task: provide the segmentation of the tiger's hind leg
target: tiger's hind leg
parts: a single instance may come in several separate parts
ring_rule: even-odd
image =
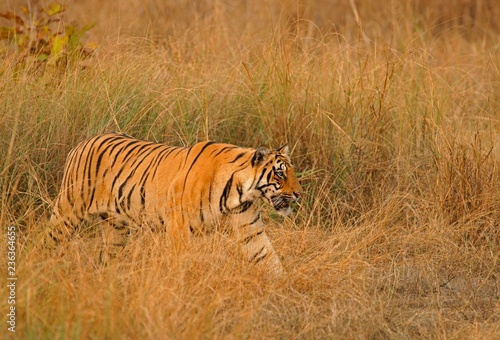
[[[103,221],[101,230],[102,236],[101,248],[99,254],[99,261],[102,265],[106,265],[121,252],[124,248],[130,235],[130,222],[122,219],[111,217],[108,214],[104,213],[99,216],[103,219]]]

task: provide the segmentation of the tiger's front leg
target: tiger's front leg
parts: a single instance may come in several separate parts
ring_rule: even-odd
[[[264,226],[259,209],[243,214],[233,214],[230,218],[234,231],[234,233],[239,243],[244,257],[250,264],[261,264],[266,266],[271,274],[275,277],[280,277],[283,273],[283,268],[281,262],[264,229]]]

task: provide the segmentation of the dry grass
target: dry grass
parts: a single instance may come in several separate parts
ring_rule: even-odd
[[[18,227],[17,273],[17,336],[28,338],[454,338],[492,339],[500,337],[500,167],[500,77],[499,28],[500,6],[496,1],[391,1],[384,5],[371,1],[282,1],[268,2],[176,1],[169,5],[159,0],[116,2],[66,0],[68,20],[97,21],[89,37],[101,46],[92,60],[54,72],[13,74],[14,58],[5,58],[0,67],[0,225]],[[267,282],[263,274],[238,262],[231,239],[217,234],[195,240],[188,253],[172,254],[162,233],[138,232],[119,256],[106,267],[97,265],[97,228],[91,228],[55,251],[44,248],[40,241],[47,225],[51,200],[57,191],[66,154],[81,138],[109,130],[120,130],[142,138],[183,146],[206,138],[249,146],[265,144],[275,147],[288,139],[293,151],[293,159],[307,193],[291,218],[283,220],[270,212],[265,214],[271,238],[288,272],[280,282]],[[7,286],[0,283],[1,332],[6,331]],[[7,1],[0,10],[14,10],[19,4]],[[2,259],[6,251],[6,232],[1,233]],[[6,273],[5,262],[1,260],[0,271]]]

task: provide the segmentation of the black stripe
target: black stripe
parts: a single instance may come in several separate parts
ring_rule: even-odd
[[[149,176],[151,173],[150,169],[153,167],[153,160],[150,160],[148,165],[147,165],[145,169],[142,170],[142,174],[139,180],[135,182],[137,183],[142,186],[143,186],[149,177]]]
[[[89,202],[88,205],[89,210],[91,208],[95,197],[96,186],[94,184],[91,191]]]
[[[266,178],[266,179],[268,183],[270,182],[271,178],[273,172],[271,171],[270,170]]]
[[[241,154],[237,155],[235,159],[230,162],[229,163],[229,164],[234,163],[239,159],[245,155],[247,153],[239,153]]]
[[[183,194],[185,191],[185,189],[188,177],[194,165],[197,161],[198,159],[208,146],[209,146],[215,143],[216,142],[211,141],[209,142],[208,142],[203,146],[201,150],[195,158],[191,164],[191,165],[186,174],[185,177],[183,188]],[[187,157],[186,158],[187,160]]]
[[[231,213],[235,213],[238,214],[246,212],[252,205],[253,203],[253,201],[246,201],[242,203],[242,204],[235,208],[231,210]]]
[[[122,183],[119,188],[118,194],[120,198],[122,196],[123,190],[128,183],[134,176],[137,170],[139,165],[141,165],[148,156],[158,148],[158,146],[153,145],[155,144],[151,144],[149,145],[145,145],[136,152],[140,153],[144,147],[152,147],[144,153],[138,155],[135,159],[128,167],[133,169]],[[144,170],[143,169],[143,174],[141,177],[141,180],[147,172],[151,164]],[[135,182],[134,186],[137,184]]]
[[[274,187],[275,190],[279,190],[280,187],[279,187],[278,183],[269,183],[265,184],[256,188],[257,189],[262,192],[264,191],[262,189],[269,187]]]
[[[203,192],[200,196],[200,207],[199,205],[200,213],[200,219],[202,223],[203,223],[205,219],[204,220],[203,207]]]
[[[104,156],[105,152],[105,150],[101,152],[98,157],[95,168],[95,174],[96,178],[97,178],[100,168],[103,156]]]
[[[117,198],[115,198],[114,202],[115,206],[115,210],[117,214],[120,214],[121,212],[120,208],[118,204]]]
[[[250,262],[254,261],[257,257],[260,254],[265,250],[265,246],[262,246],[262,247],[259,251],[255,253],[249,261]],[[263,258],[259,258],[256,262],[256,263],[260,261]],[[268,253],[266,253],[263,257],[267,256],[267,254]]]
[[[246,245],[247,244],[254,238],[262,234],[263,232],[264,234],[264,229],[261,230],[254,234],[249,236],[245,237],[241,242]]]
[[[113,225],[114,229],[118,231],[122,231],[128,229],[130,231],[129,227],[125,222],[121,221],[120,220],[120,224],[114,223]]]
[[[132,141],[130,141],[125,147],[118,152],[117,156],[121,155],[123,153],[123,164],[129,160],[131,156],[131,154],[139,148],[140,150],[141,146],[141,143],[143,142],[136,140]]]
[[[224,214],[228,211],[226,204],[227,199],[230,193],[233,179],[233,178],[234,173],[229,179],[226,184],[224,188],[223,192],[220,198],[219,203],[220,212]]]
[[[151,160],[148,166],[143,170],[143,174],[138,182],[139,187],[140,185],[141,210],[145,208],[145,201],[146,193],[145,191],[146,183],[151,174],[150,168],[151,170],[154,166],[155,173],[158,166],[156,164],[155,168],[154,165],[156,160],[157,162],[159,158],[161,153],[158,153],[153,160]]]
[[[74,202],[76,198],[75,196],[74,198],[76,190],[76,195],[80,190],[80,196],[83,201],[83,184],[84,178],[82,178],[82,188],[80,185],[78,176],[78,172],[81,167],[87,145],[93,143],[98,138],[92,138],[83,142],[77,146],[77,151],[75,155],[75,160],[77,155],[79,156],[75,163],[71,166],[75,169],[72,169],[74,174],[74,178],[72,184],[70,185],[72,189],[72,198]]]
[[[242,188],[241,184],[238,183],[236,186],[237,191],[239,195],[239,202],[242,203],[241,199],[242,199],[243,192],[243,188]]]
[[[265,167],[262,171],[262,172],[259,177],[257,181],[256,180],[257,185],[258,185],[265,174],[266,170]]]
[[[127,157],[138,147],[140,146],[136,145],[131,148],[131,149],[127,150],[122,162],[120,165],[120,169],[118,172],[115,176],[110,189],[111,189],[112,192],[114,187],[120,175],[128,168],[126,167]],[[116,162],[117,157],[123,152],[131,145],[133,145],[138,143],[141,141],[132,141],[124,148],[118,151],[115,160]],[[121,196],[121,193],[122,185],[119,190],[119,196]]]
[[[161,154],[158,155],[158,159],[156,161],[153,173],[152,174],[152,178],[155,178],[159,165],[165,161],[173,151],[181,149],[182,150],[181,148],[172,147],[168,147],[168,148],[162,151]]]
[[[191,152],[193,147],[189,147],[184,161],[184,165],[183,165],[184,167],[186,163],[190,153]]]
[[[74,178],[72,184],[71,183],[72,190],[73,196],[72,194],[72,199],[75,200],[74,193],[75,190],[80,191],[80,196],[83,202],[83,183],[84,179],[82,177],[82,187],[80,187],[80,185],[78,175],[78,171],[79,171],[81,167],[82,159],[84,157],[85,153],[85,149],[90,142],[92,142],[92,138],[82,143],[81,148],[78,148],[79,156],[77,160],[73,165],[72,163],[72,173],[74,173]],[[81,170],[84,171],[84,168]]]
[[[123,147],[125,147],[127,146],[130,141],[128,140],[121,139],[117,137],[116,140],[120,141],[118,142],[112,146],[109,150],[109,152],[110,158],[116,148],[117,150],[117,154],[118,156],[122,149],[122,147],[123,144],[128,144],[124,146]],[[113,164],[115,164],[116,158],[117,156],[115,156],[115,158],[112,163]]]
[[[130,211],[131,202],[131,198],[136,186],[136,184],[134,184],[130,190],[127,196],[127,210]]]
[[[253,221],[252,221],[248,224],[243,225],[242,227],[244,227],[252,225],[259,221],[261,217],[260,212],[258,212],[258,213]]]
[[[132,152],[138,147],[140,146],[136,144],[142,143],[140,141],[136,140],[128,141],[130,140],[125,140],[124,142],[119,144],[120,148],[118,148],[115,156],[112,162],[112,164],[117,164],[117,159],[122,156],[122,162],[119,164],[122,165],[127,161],[127,159]],[[125,144],[126,145],[121,145],[121,144]]]
[[[141,205],[141,209],[144,209],[145,207],[145,199],[146,195],[145,191],[145,187],[143,184],[140,189]]]
[[[255,260],[254,264],[258,264],[261,260],[265,259],[269,254],[271,252],[266,252],[264,255],[256,259]]]
[[[97,151],[98,147],[94,147],[98,140],[98,138],[94,138],[89,146],[89,151],[88,151],[85,159],[85,163],[82,170],[82,186],[80,195],[82,200],[81,211],[82,209],[82,216],[86,210],[90,207],[90,202],[86,200],[84,196],[87,191],[91,191],[92,185],[92,163],[94,156]],[[87,183],[87,187],[84,187],[85,182]],[[91,195],[93,196],[93,192]],[[84,180],[87,179],[87,181]]]
[[[104,140],[100,141],[99,145],[97,145],[96,150],[96,154],[99,154],[95,167],[95,178],[96,176],[97,178],[100,167],[103,156],[105,152],[109,147],[109,143],[120,138],[121,137],[112,136],[114,137],[108,136],[103,136]],[[101,151],[101,150],[104,146],[104,150]]]
[[[213,156],[214,158],[220,155],[221,153],[226,152],[235,148],[237,147],[234,146],[226,146],[219,150],[219,152]],[[214,152],[217,150],[212,151]]]
[[[115,136],[107,138],[99,144],[96,148],[96,154],[100,154],[99,155],[96,162],[95,169],[95,173],[94,178],[98,179],[99,170],[101,165],[102,159],[109,147],[109,143],[120,138]],[[90,208],[92,205],[94,201],[96,188],[95,183],[94,183],[90,197],[89,203],[88,207]],[[100,150],[103,148],[104,146],[104,150]],[[104,179],[104,174],[103,177]]]
[[[213,182],[213,178],[210,179],[209,191],[208,200],[209,206],[211,206],[212,196],[212,190]]]

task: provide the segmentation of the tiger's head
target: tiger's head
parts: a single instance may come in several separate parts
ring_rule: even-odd
[[[289,155],[289,147],[286,145],[276,150],[270,150],[264,147],[260,147],[256,150],[252,160],[252,164],[256,170],[256,189],[260,191],[262,197],[266,199],[279,213],[286,216],[290,213],[290,203],[297,201],[303,192],[302,188],[295,174]]]

